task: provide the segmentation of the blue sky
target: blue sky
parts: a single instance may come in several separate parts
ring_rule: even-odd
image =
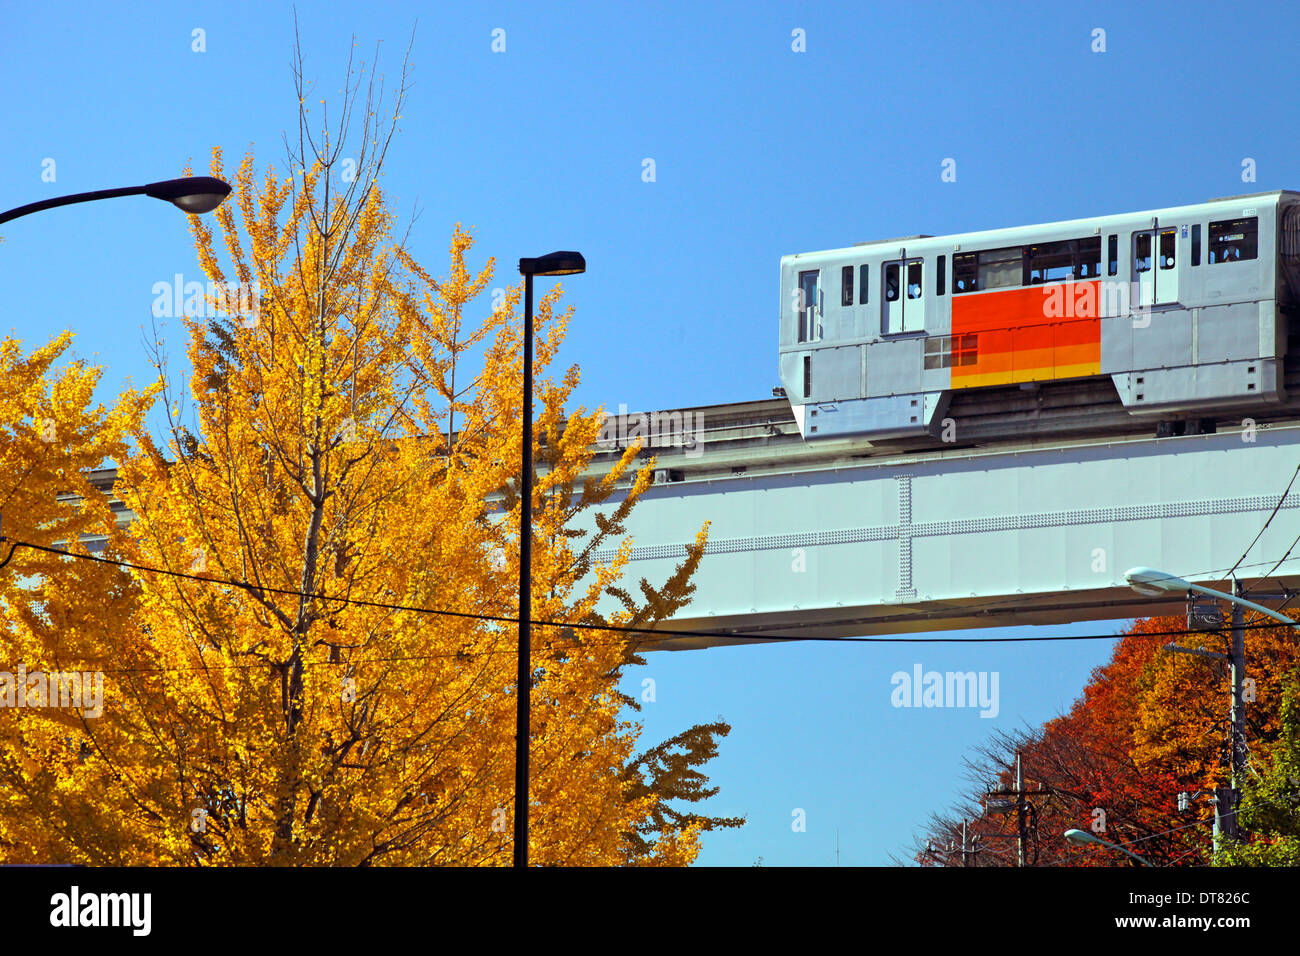
[[[299,3],[307,71],[323,97],[336,95],[353,35],[365,59],[382,40],[381,67],[394,77],[415,21],[414,84],[384,182],[398,213],[419,212],[408,248],[437,275],[455,222],[475,227],[477,262],[496,255],[501,284],[514,279],[514,260],[564,247],[583,250],[590,271],[565,283],[577,311],[561,361],[582,366],[579,403],[655,410],[763,398],[775,384],[779,256],[889,236],[960,232],[1191,202],[1300,184],[1294,69],[1298,22],[1293,4],[1038,4],[678,3],[430,4],[375,1],[367,4]],[[703,864],[832,864],[837,827],[843,864],[884,864],[930,813],[959,796],[962,757],[992,729],[1038,723],[1070,705],[1110,641],[1031,645],[770,645],[655,656],[645,674],[656,679],[656,701],[643,710],[648,742],[719,714],[734,726],[712,768],[718,813],[749,815],[749,826],[706,838]],[[0,5],[0,73],[7,96],[0,118],[0,208],[55,195],[173,177],[222,145],[231,167],[247,149],[285,169],[280,133],[294,122],[291,5],[273,2]],[[0,262],[7,316],[0,326],[34,344],[67,327],[76,331],[76,353],[106,366],[105,389],[150,379],[143,343],[156,281],[200,275],[182,215],[139,198],[61,209],[4,226]],[[890,675],[920,662],[928,669],[1000,671],[1001,714],[892,708]],[[1101,633],[1106,626],[1087,623],[1043,632]],[[806,810],[807,832],[791,831],[793,810]],[[493,29],[505,29],[506,52],[491,52]],[[940,181],[943,160],[955,160],[956,182]],[[805,31],[807,52],[792,51],[793,30]],[[1257,181],[1242,182],[1243,160],[1254,160]],[[1105,53],[1092,52],[1095,28],[1105,30]],[[206,52],[192,52],[193,30],[203,29]],[[655,160],[655,182],[642,181],[643,160]],[[41,180],[52,158],[57,180]]]

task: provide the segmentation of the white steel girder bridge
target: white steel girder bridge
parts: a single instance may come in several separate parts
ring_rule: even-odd
[[[784,400],[743,403],[613,419],[596,464],[611,459],[640,432],[656,455],[656,480],[626,522],[634,543],[627,579],[666,580],[705,520],[712,524],[692,603],[660,629],[711,632],[647,645],[646,650],[742,645],[761,638],[871,636],[1017,625],[1041,625],[1182,613],[1178,600],[1143,598],[1124,582],[1125,569],[1145,565],[1197,582],[1221,581],[1249,548],[1235,575],[1247,584],[1268,574],[1273,587],[1300,588],[1300,547],[1274,571],[1273,564],[1293,546],[1300,530],[1300,482],[1282,499],[1300,461],[1300,416],[1281,408],[1271,421],[1235,419],[1213,432],[1155,437],[1155,422],[1136,422],[1110,402],[1103,383],[1062,383],[1057,388],[1009,389],[953,407],[955,442],[925,444],[805,443]],[[1007,433],[1008,422],[1018,438],[985,442],[980,435]],[[1276,517],[1250,546],[1276,508]]]
[[[1283,496],[1300,463],[1300,399],[1260,418],[1227,420],[1215,432],[1154,437],[1155,422],[1134,420],[1118,403],[1108,381],[989,389],[955,398],[949,412],[954,442],[927,439],[804,441],[784,398],[609,418],[608,439],[597,444],[590,471],[603,472],[640,433],[645,454],[656,456],[655,480],[626,522],[634,544],[624,580],[661,582],[671,575],[705,520],[711,529],[690,605],[655,630],[707,633],[644,642],[642,650],[681,650],[783,639],[909,634],[1021,625],[1045,625],[1182,613],[1177,597],[1145,598],[1126,585],[1125,569],[1150,566],[1197,583],[1220,582],[1248,550],[1235,575],[1247,585],[1267,574],[1273,589],[1300,590],[1300,480]],[[111,469],[96,473],[102,487],[110,489],[116,476]],[[113,503],[121,523],[132,518],[119,501]],[[597,552],[598,561],[613,558],[613,547]]]

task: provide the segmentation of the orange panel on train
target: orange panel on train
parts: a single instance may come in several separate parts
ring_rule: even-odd
[[[1100,371],[1100,323],[1093,307],[1091,315],[1053,315],[1049,312],[1068,311],[1077,302],[1097,303],[1097,281],[1049,287],[1038,286],[952,296],[952,335],[977,335],[976,362],[952,367],[952,387],[967,387],[1097,375]],[[1079,295],[1080,286],[1092,286],[1091,294]]]

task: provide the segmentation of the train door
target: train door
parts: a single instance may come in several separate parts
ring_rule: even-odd
[[[925,294],[922,259],[917,257],[893,260],[883,263],[882,290],[883,312],[883,333],[888,334],[916,331],[924,329],[925,305]]]
[[[1135,292],[1134,306],[1143,308],[1178,303],[1177,241],[1177,227],[1157,227],[1151,229],[1134,232],[1132,236],[1132,280]]]

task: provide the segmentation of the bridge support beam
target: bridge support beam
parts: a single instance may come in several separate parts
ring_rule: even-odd
[[[676,483],[651,488],[627,524],[636,542],[627,577],[661,581],[669,575],[705,519],[712,522],[709,546],[697,576],[694,602],[666,627],[757,635],[857,636],[1126,618],[1182,612],[1176,601],[1142,598],[1125,585],[1124,570],[1145,564],[1203,584],[1222,579],[1261,528],[1300,462],[1300,425],[1202,435],[1031,445],[995,450],[955,450],[836,466]],[[1263,575],[1290,545],[1300,528],[1299,481],[1237,573],[1246,582]],[[1289,587],[1300,587],[1300,558],[1297,552],[1273,576]],[[747,643],[720,636],[716,639],[685,638],[663,646],[677,649]]]

